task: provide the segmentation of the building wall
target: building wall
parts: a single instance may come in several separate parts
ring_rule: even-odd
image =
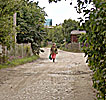
[[[52,26],[52,19],[46,19],[46,21],[44,25],[47,26]]]
[[[73,42],[78,43],[78,39],[77,35],[71,35],[71,42]]]

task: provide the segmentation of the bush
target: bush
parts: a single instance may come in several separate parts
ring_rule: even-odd
[[[90,13],[89,19],[88,21],[87,19],[85,24],[83,24],[83,28],[88,32],[84,35],[84,33],[80,38],[80,42],[84,44],[83,46],[83,50],[85,53],[85,55],[88,55],[88,60],[87,60],[91,69],[91,71],[92,69],[94,73],[93,76],[93,85],[96,90],[97,88],[98,93],[97,94],[97,99],[100,100],[105,100],[106,98],[106,22],[105,24],[106,18],[105,19],[106,11],[106,2],[103,0],[99,1],[101,0],[96,0],[96,2],[94,2],[95,6],[95,9],[94,10],[90,12],[89,10],[89,14]],[[87,11],[84,12],[87,13]],[[85,45],[87,44],[88,46]]]

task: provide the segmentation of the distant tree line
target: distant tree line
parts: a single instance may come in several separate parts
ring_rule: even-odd
[[[71,31],[76,30],[78,30],[80,26],[79,27],[79,22],[76,21],[71,19],[67,19],[69,20],[64,20],[64,22],[62,24],[54,26],[53,28],[47,29],[47,35],[46,39],[47,41],[51,41],[57,43],[57,45],[60,45],[64,43],[64,42],[69,43],[71,42]]]

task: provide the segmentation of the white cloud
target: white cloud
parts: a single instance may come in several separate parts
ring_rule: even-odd
[[[36,0],[39,1],[39,6],[44,7],[45,7],[45,10],[48,15],[47,19],[48,18],[49,18],[53,20],[53,25],[59,24],[63,22],[65,18],[66,19],[69,19],[70,18],[74,20],[79,20],[77,18],[81,17],[82,15],[81,13],[80,15],[75,11],[77,10],[73,7],[77,5],[75,4],[77,4],[75,0],[73,1],[73,5],[70,5],[71,0],[66,0],[68,1],[63,0],[57,3],[53,3],[55,2],[49,4],[48,0]]]

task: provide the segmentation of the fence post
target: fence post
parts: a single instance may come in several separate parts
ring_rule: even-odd
[[[15,30],[16,22],[16,17],[17,13],[14,13],[13,17],[13,21],[14,29],[13,27],[14,33],[14,43],[15,41],[14,48],[14,55],[16,58],[16,28]]]
[[[22,59],[24,56],[24,43],[22,43]]]
[[[0,65],[2,62],[2,45],[0,43]]]
[[[79,50],[81,50],[80,43],[79,41]]]
[[[6,61],[6,54],[5,50],[6,52],[5,47],[3,44],[2,49],[3,58],[2,59],[4,60],[2,60],[4,64]]]

